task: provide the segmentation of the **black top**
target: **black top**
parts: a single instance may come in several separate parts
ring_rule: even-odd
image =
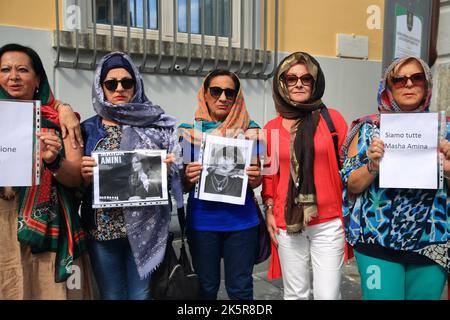
[[[243,183],[243,179],[239,177],[225,176],[218,175],[211,172],[205,179],[205,185],[204,192],[209,193],[226,195],[227,196],[240,197],[242,192]]]
[[[358,242],[354,247],[357,252],[368,256],[393,262],[400,263],[408,264],[425,265],[432,265],[437,263],[423,255],[414,252],[408,251],[402,251],[386,248],[380,245],[376,244],[370,244]]]

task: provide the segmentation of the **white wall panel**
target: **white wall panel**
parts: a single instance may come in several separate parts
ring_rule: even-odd
[[[324,71],[326,79],[326,87],[324,102],[330,107],[338,109],[349,122],[358,117],[367,114],[376,112],[376,96],[381,70],[381,63],[372,61],[318,57]],[[11,42],[15,42],[32,47],[40,54],[57,97],[73,105],[81,115],[83,120],[95,114],[91,102],[91,84],[93,80],[94,71],[78,70],[53,67],[55,54],[55,50],[51,47],[51,36],[48,31],[23,29],[12,27],[0,26],[0,45]],[[145,74],[143,77],[148,97],[152,102],[161,105],[168,113],[177,117],[180,122],[192,122],[197,102],[197,92],[202,82],[202,78],[167,75],[155,75]],[[246,101],[251,117],[261,125],[265,123],[276,115],[272,98],[272,80],[267,81],[250,79],[243,79],[242,83]],[[287,55],[283,54],[280,59]]]

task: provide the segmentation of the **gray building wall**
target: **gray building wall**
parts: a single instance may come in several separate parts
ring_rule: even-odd
[[[447,111],[447,114],[450,110],[450,0],[441,0],[441,5],[439,27],[439,34],[437,47],[439,56],[434,68],[435,80],[434,101],[436,109]]]
[[[376,97],[381,68],[381,62],[322,57],[318,57],[326,77],[326,87],[324,101],[327,105],[340,111],[349,123],[357,117],[367,114],[376,112]],[[18,43],[32,47],[38,52],[42,59],[56,97],[71,104],[82,116],[82,120],[94,115],[91,102],[91,86],[94,72],[89,70],[82,70],[54,67],[55,50],[51,47],[52,39],[51,32],[44,30],[35,30],[4,26],[0,26],[0,46],[12,42]],[[202,78],[185,76],[144,74],[143,77],[147,95],[152,102],[161,105],[168,113],[177,117],[180,122],[192,122],[194,113],[196,108],[197,92],[202,82]],[[271,92],[271,80],[267,81],[251,79],[243,79],[242,84],[248,109],[251,116],[255,121],[262,125],[275,116],[275,112]],[[287,55],[282,53],[281,58]]]

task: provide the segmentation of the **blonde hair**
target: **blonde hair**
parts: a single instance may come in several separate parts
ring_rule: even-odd
[[[425,72],[421,63],[420,62],[420,61],[413,57],[411,57],[401,62],[397,65],[394,68],[389,74],[387,78],[387,80],[388,88],[392,90],[392,78],[396,77],[398,74],[401,67],[412,61],[416,62],[416,63],[420,68],[423,71],[421,72]]]

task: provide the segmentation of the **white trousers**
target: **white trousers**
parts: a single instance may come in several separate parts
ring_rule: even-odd
[[[292,235],[281,229],[277,236],[278,244],[278,252],[280,260],[283,277],[284,295],[284,300],[292,300],[309,299],[311,292],[311,269],[310,265],[312,265],[313,284],[313,294],[315,300],[336,300],[341,299],[341,285],[342,271],[344,259],[344,230],[340,219],[336,219],[323,223],[306,227],[306,230],[299,234]]]

